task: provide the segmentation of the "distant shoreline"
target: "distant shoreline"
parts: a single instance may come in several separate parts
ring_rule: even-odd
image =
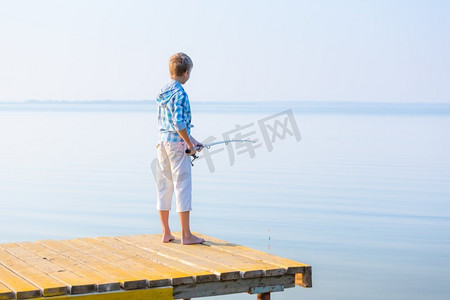
[[[366,114],[389,115],[450,115],[450,103],[422,103],[418,102],[402,103],[364,102],[334,102],[300,101],[244,102],[191,102],[191,106],[198,112],[219,113],[263,113],[278,112],[284,110],[291,109],[297,114]],[[104,100],[82,101],[34,100],[29,100],[22,102],[0,102],[0,112],[9,111],[42,111],[55,112],[59,111],[70,112],[78,112],[82,111],[87,112],[143,112],[147,113],[156,111],[156,103],[152,100]]]

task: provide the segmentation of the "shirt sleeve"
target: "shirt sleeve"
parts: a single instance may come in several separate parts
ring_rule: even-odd
[[[186,122],[185,110],[186,94],[182,91],[178,91],[174,96],[172,103],[173,104],[171,108],[172,118],[172,124],[175,129],[175,130],[179,131],[186,128],[187,127]]]

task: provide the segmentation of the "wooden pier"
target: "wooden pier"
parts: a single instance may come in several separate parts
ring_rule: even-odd
[[[70,240],[50,240],[0,244],[0,299],[100,299],[148,299],[184,299],[246,292],[258,295],[258,299],[270,299],[270,293],[279,291],[299,285],[305,287],[312,287],[311,266],[253,249],[202,235],[206,242],[200,245],[181,245],[178,233],[175,241],[165,244],[160,242],[160,235],[144,235],[109,237],[85,238]]]

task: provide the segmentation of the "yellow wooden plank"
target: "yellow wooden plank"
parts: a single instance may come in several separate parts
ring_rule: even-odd
[[[200,244],[196,245],[182,245],[179,240],[166,245],[184,254],[188,254],[203,258],[203,259],[235,268],[240,270],[242,278],[248,278],[263,277],[268,272],[270,276],[277,275],[284,275],[285,270],[272,264],[237,255],[231,252],[225,252],[207,245]],[[154,242],[158,240],[158,235],[142,235],[143,242],[152,240]]]
[[[71,300],[69,299],[78,300],[137,300],[173,300],[173,291],[172,287],[158,287],[160,288],[144,289],[135,290],[123,291],[125,290],[120,291],[101,293],[97,293],[85,295],[76,295],[64,296],[52,297],[51,300]],[[38,298],[41,300],[49,300],[49,298]]]
[[[0,283],[0,295],[4,294],[8,294],[8,291],[13,291],[13,298],[15,294],[18,299],[21,299],[35,297],[41,297],[41,290],[12,271],[4,266],[5,265],[0,264],[0,282],[8,286],[8,288],[2,291]]]
[[[232,243],[212,237],[196,233],[195,234],[205,239],[205,245],[222,250],[223,251],[229,252],[249,258],[256,259],[273,264],[286,269],[287,274],[292,274],[304,272],[304,269],[310,267],[309,265],[305,264],[289,259],[281,257],[258,250]]]
[[[96,238],[99,240],[109,245],[111,251],[124,251],[129,254],[131,253],[138,256],[146,259],[153,262],[157,267],[156,271],[163,274],[168,274],[168,272],[180,271],[184,274],[188,274],[195,277],[196,282],[208,282],[217,281],[219,278],[219,276],[208,270],[201,269],[193,266],[190,264],[183,263],[183,261],[174,260],[167,257],[163,255],[158,255],[158,251],[150,251],[144,250],[134,245],[125,242],[115,238]]]
[[[45,241],[38,241],[43,245],[63,255],[71,258],[83,264],[88,265],[98,271],[104,274],[110,276],[114,280],[116,280],[120,282],[122,288],[126,289],[130,289],[143,288],[146,284],[146,280],[137,276],[132,273],[113,264],[109,262],[98,258],[89,254],[79,251],[65,244],[60,241],[47,240]]]
[[[241,278],[239,269],[230,267],[213,261],[208,261],[201,257],[185,254],[175,250],[171,247],[171,243],[167,244],[161,243],[160,238],[156,241],[148,239],[143,241],[142,237],[134,236],[123,236],[121,237],[116,237],[116,239],[129,244],[133,246],[154,254],[165,257],[173,261],[178,261],[185,264],[194,266],[200,269],[202,269],[217,275],[220,280],[233,280]]]
[[[0,283],[0,300],[11,299],[15,299],[15,296],[13,291],[6,286],[1,282]]]
[[[170,273],[166,274],[153,271],[160,266],[149,261],[136,256],[134,257],[129,253],[112,250],[106,244],[94,239],[78,239],[74,240],[66,241],[68,245],[75,247],[100,259],[106,259],[110,262],[126,270],[132,270],[133,274],[145,279],[148,281],[148,285],[155,286],[155,283],[164,282],[174,284],[184,284],[193,283],[194,279],[190,274],[179,272],[175,274]]]
[[[81,275],[86,278],[97,286],[96,291],[101,292],[119,290],[120,288],[120,283],[118,280],[114,280],[110,277],[104,274],[97,271],[91,267],[87,265],[81,263],[71,258],[65,256],[39,243],[31,242],[27,242],[23,243],[19,243],[18,245],[25,249],[34,253],[60,267],[70,271],[77,274]]]
[[[78,240],[69,241],[79,247],[88,247],[87,249],[90,253],[95,252],[99,255],[105,255],[111,258],[108,258],[121,264],[125,264],[124,267],[128,267],[133,269],[133,272],[140,272],[148,278],[150,282],[164,278],[170,278],[172,285],[194,283],[194,279],[191,274],[161,265],[160,263],[143,258],[127,251],[124,251],[108,244],[97,239],[78,239]]]
[[[62,295],[67,294],[68,288],[66,285],[50,276],[44,272],[38,269],[7,252],[0,248],[0,260],[3,265],[36,286],[41,290],[43,296],[51,296]]]
[[[76,294],[94,292],[96,288],[95,284],[91,281],[83,277],[57,265],[22,247],[21,248],[19,243],[2,244],[0,247],[7,252],[17,257],[61,282],[65,284],[69,289],[69,293]]]

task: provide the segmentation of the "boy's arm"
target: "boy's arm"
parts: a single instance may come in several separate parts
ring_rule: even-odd
[[[186,128],[182,129],[177,131],[179,135],[180,135],[187,145],[189,150],[191,151],[190,154],[192,156],[196,154],[195,146],[192,142],[190,138]]]
[[[190,155],[194,155],[197,152],[196,147],[199,146],[198,152],[199,151],[200,152],[202,150],[203,146],[203,144],[197,141],[193,136],[189,136],[188,132],[187,131],[185,127],[184,129],[177,131],[178,133],[186,143],[189,149],[191,150]]]

